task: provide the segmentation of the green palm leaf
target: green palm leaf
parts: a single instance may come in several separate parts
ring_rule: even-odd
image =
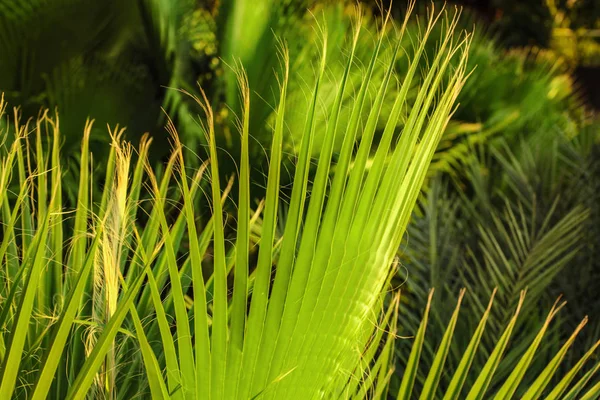
[[[196,169],[177,137],[174,123],[167,123],[175,149],[164,167],[148,163],[149,141],[143,138],[135,167],[131,147],[121,141],[121,131],[114,129],[102,194],[90,194],[92,122],[87,123],[81,148],[78,195],[70,218],[59,195],[61,175],[58,120],[44,114],[37,125],[34,151],[26,145],[26,126],[15,126],[13,146],[2,156],[0,190],[11,187],[13,169],[21,191],[15,203],[1,192],[3,218],[0,260],[3,288],[0,342],[0,392],[3,398],[125,398],[134,396],[177,399],[382,398],[391,392],[393,345],[398,326],[398,297],[385,297],[396,267],[395,257],[437,147],[467,76],[467,54],[471,35],[454,36],[458,15],[449,17],[431,12],[410,56],[409,74],[399,77],[395,68],[408,20],[396,32],[386,15],[366,65],[356,65],[355,50],[363,31],[359,18],[347,48],[343,71],[331,74],[335,85],[333,100],[325,106],[326,126],[318,159],[313,160],[321,95],[329,68],[327,28],[319,26],[320,57],[309,99],[287,213],[280,213],[291,59],[284,41],[279,43],[278,99],[272,131],[266,193],[260,227],[253,227],[258,216],[252,208],[250,139],[255,102],[250,94],[252,75],[237,65],[233,70],[241,96],[239,129],[241,134],[239,184],[235,235],[229,236],[226,198],[231,186],[221,189],[216,117],[206,94],[190,95],[204,113],[198,124],[209,142],[209,160]],[[474,399],[492,393],[509,397],[520,384],[556,310],[552,311],[533,342],[519,355],[518,368],[498,387],[492,380],[513,333],[523,298],[497,337],[474,383],[466,387],[466,376],[494,308],[486,308],[457,369],[448,363],[459,324],[459,300],[426,375],[423,391],[417,384],[430,318],[424,317],[408,362],[403,371],[399,398],[434,398],[444,387],[443,372],[452,371],[452,398],[468,391]],[[571,387],[590,397],[596,392],[594,370],[580,383],[569,386],[594,349],[554,388],[561,394]],[[443,20],[444,34],[421,82],[414,79],[437,20]],[[197,198],[209,186],[210,218],[201,218]],[[390,93],[394,99],[379,141],[375,136]],[[536,381],[536,390],[545,391],[553,368]],[[158,30],[156,43],[168,50],[167,38]],[[349,97],[351,79],[358,75],[358,91]],[[400,132],[396,131],[404,110],[407,116]],[[348,120],[339,117],[345,106],[350,108]],[[40,140],[50,129],[53,138],[46,143]],[[314,178],[309,172],[312,161],[318,165]],[[392,37],[391,53],[382,44]],[[429,301],[424,315],[433,315]],[[416,87],[414,100],[407,94]]]

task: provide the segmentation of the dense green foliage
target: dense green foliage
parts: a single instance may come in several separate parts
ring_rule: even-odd
[[[599,394],[597,351],[600,323],[598,246],[599,128],[576,93],[567,65],[552,52],[528,49],[506,52],[485,31],[463,32],[473,21],[434,11],[397,21],[337,2],[289,2],[229,0],[199,5],[193,0],[145,0],[134,2],[67,0],[24,2],[0,0],[0,91],[16,111],[0,101],[0,398],[241,398],[399,398],[595,399]]]
[[[512,373],[519,355],[536,334],[533,329],[544,317],[543,312],[560,293],[568,303],[551,332],[552,340],[530,368],[530,380],[545,367],[551,356],[551,349],[588,315],[592,318],[576,345],[576,354],[581,354],[598,339],[600,324],[593,318],[597,313],[597,304],[584,294],[598,289],[596,260],[592,258],[597,248],[596,223],[594,195],[589,193],[598,177],[581,177],[582,171],[590,171],[576,159],[572,144],[554,137],[552,146],[544,147],[539,144],[523,144],[513,153],[504,143],[491,147],[468,163],[466,186],[445,182],[438,176],[421,200],[417,212],[408,228],[405,242],[401,247],[402,268],[399,279],[406,280],[404,298],[413,315],[405,320],[405,329],[410,332],[418,326],[420,310],[428,302],[425,288],[434,287],[441,289],[433,308],[436,318],[431,330],[433,344],[441,338],[443,327],[459,289],[465,286],[471,295],[466,297],[465,306],[472,314],[481,313],[485,306],[479,299],[497,290],[495,303],[502,306],[490,315],[488,328],[482,342],[497,340],[511,315],[505,311],[513,307],[521,290],[527,290],[527,300],[521,309],[516,340],[509,350],[506,360],[500,364],[496,380]],[[474,330],[478,321],[465,319],[460,330]],[[400,353],[400,361],[409,354],[406,349]],[[504,171],[493,174],[489,171]]]

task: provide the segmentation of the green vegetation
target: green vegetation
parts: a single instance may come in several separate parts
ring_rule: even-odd
[[[319,398],[368,399],[597,399],[600,395],[598,351],[600,330],[598,244],[599,128],[575,91],[567,66],[551,51],[505,51],[485,32],[461,29],[473,25],[457,11],[432,11],[411,18],[412,1],[401,21],[337,2],[221,1],[203,9],[190,0],[105,1],[57,0],[26,5],[11,0],[0,3],[0,87],[0,260],[0,399],[314,399]],[[65,44],[72,31],[81,33],[73,43]],[[71,15],[74,24],[56,24]],[[30,30],[37,15],[46,16]],[[59,110],[39,112],[40,106]]]

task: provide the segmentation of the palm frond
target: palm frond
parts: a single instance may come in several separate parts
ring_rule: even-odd
[[[280,48],[279,99],[273,131],[267,187],[256,264],[250,264],[250,230],[251,222],[248,142],[252,99],[245,72],[237,70],[243,100],[241,169],[236,244],[232,248],[225,237],[214,114],[205,94],[194,98],[205,114],[199,122],[210,143],[210,165],[190,174],[173,124],[169,123],[175,150],[160,179],[147,161],[148,145],[144,138],[135,168],[129,151],[115,129],[106,174],[106,182],[98,204],[90,192],[92,122],[87,122],[81,150],[79,185],[73,219],[66,218],[57,189],[62,173],[47,175],[46,170],[62,171],[55,143],[38,140],[34,159],[23,137],[17,136],[2,173],[7,175],[16,161],[24,202],[4,201],[6,215],[19,215],[16,219],[31,236],[16,237],[12,224],[3,236],[7,251],[13,242],[17,247],[17,275],[5,275],[10,301],[3,304],[7,331],[0,389],[5,397],[29,395],[28,385],[16,384],[25,370],[33,371],[33,396],[42,398],[50,393],[62,398],[79,399],[90,393],[111,398],[122,392],[150,390],[154,396],[184,398],[312,397],[317,393],[385,391],[385,384],[375,384],[367,369],[373,367],[384,380],[390,378],[385,366],[391,355],[391,341],[382,353],[373,347],[382,337],[375,327],[383,302],[382,292],[389,279],[394,256],[425,176],[430,161],[464,81],[469,35],[456,42],[450,34],[456,25],[456,15],[447,21],[448,35],[444,37],[398,141],[393,135],[407,98],[407,89],[400,90],[369,169],[367,167],[379,118],[387,92],[396,80],[394,65],[400,42],[386,62],[372,105],[367,100],[372,77],[379,74],[384,27],[365,72],[347,126],[337,124],[354,62],[354,51],[362,28],[357,24],[329,116],[330,122],[309,194],[309,171],[315,138],[321,78],[313,85],[286,221],[278,221],[278,212],[290,58],[284,43]],[[212,216],[202,230],[197,226],[197,188],[206,172],[210,172]],[[138,228],[140,188],[146,182],[152,195],[148,206],[150,220]],[[331,186],[328,182],[337,129],[346,130]],[[60,251],[48,270],[45,262],[66,232],[55,227],[65,225],[71,251]],[[53,139],[60,140],[58,122],[43,114],[35,132],[41,138],[47,126],[55,129]],[[415,53],[414,69],[438,15],[431,12],[427,28]],[[456,55],[461,61],[448,85],[443,87],[441,76]],[[143,366],[156,381],[135,383],[136,368]],[[327,70],[327,36],[323,36],[319,77]],[[279,244],[275,239],[276,227],[283,222],[284,235]],[[235,280],[230,299],[228,279],[231,269]],[[43,336],[52,334],[54,347],[47,347]],[[66,296],[66,308],[56,303],[55,296]],[[52,146],[54,155],[46,160],[44,146]],[[46,286],[51,277],[60,281],[58,287]],[[169,181],[177,181],[179,189],[172,192]],[[402,84],[412,88],[411,75]],[[28,129],[16,127],[21,136]],[[397,33],[401,39],[405,26]]]
[[[458,319],[464,290],[458,295],[458,302],[449,322],[444,325],[445,335],[439,340],[434,362],[424,370],[420,365],[423,346],[426,341],[426,331],[433,293],[430,292],[421,323],[410,349],[410,358],[399,371],[402,381],[396,398],[401,399],[419,398],[426,399],[441,397],[445,399],[482,399],[486,398],[509,399],[519,393],[521,398],[532,399],[545,395],[549,398],[569,398],[569,395],[562,397],[584,365],[589,361],[600,344],[600,341],[594,343],[586,354],[578,360],[575,366],[563,374],[557,375],[558,368],[579,333],[587,323],[587,318],[583,320],[547,366],[540,372],[528,369],[553,319],[565,303],[556,302],[541,325],[532,332],[531,338],[523,345],[523,349],[514,362],[514,368],[509,375],[499,380],[494,378],[509,346],[509,342],[517,339],[513,337],[518,317],[525,302],[525,291],[521,292],[519,300],[515,308],[511,309],[510,319],[503,328],[502,335],[492,342],[491,353],[485,353],[483,364],[477,365],[474,361],[485,346],[481,341],[495,305],[494,297],[495,291],[480,319],[475,326],[467,347],[460,354],[458,365],[445,365],[445,359],[450,353],[453,332]],[[595,365],[577,382],[573,386],[570,394],[581,391],[582,386],[589,385],[598,369]],[[424,386],[413,386],[416,376],[423,374],[427,377]],[[599,391],[595,385],[590,386],[586,395],[593,396]],[[554,385],[550,383],[553,378],[558,378],[558,383]],[[438,380],[442,373],[448,377],[444,380]],[[474,381],[468,382],[468,376],[476,377]],[[532,383],[526,384],[526,375]],[[401,339],[400,348],[402,343],[408,339]]]

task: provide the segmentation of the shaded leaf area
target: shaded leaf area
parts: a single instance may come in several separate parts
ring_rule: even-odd
[[[507,399],[517,396],[526,399],[536,399],[543,395],[550,399],[592,398],[599,394],[597,385],[592,384],[585,389],[597,372],[600,364],[593,361],[593,355],[600,343],[593,344],[574,366],[567,365],[564,373],[557,373],[567,354],[588,319],[584,319],[552,355],[550,360],[538,371],[531,367],[537,352],[543,351],[541,345],[554,319],[565,304],[556,301],[549,312],[531,332],[531,340],[522,345],[520,353],[512,356],[509,348],[510,342],[515,340],[517,319],[525,303],[526,291],[519,293],[519,299],[500,335],[490,343],[490,351],[486,350],[482,341],[490,322],[497,291],[493,292],[480,320],[476,320],[472,331],[462,338],[465,332],[455,331],[463,317],[459,316],[465,292],[464,288],[459,293],[455,307],[448,315],[448,323],[431,322],[433,290],[429,294],[418,329],[410,345],[407,338],[400,338],[397,348],[408,353],[408,359],[398,364],[400,384],[398,390],[391,383],[392,393],[397,390],[397,399],[421,398],[468,399],[482,399],[486,398]],[[443,331],[435,350],[428,349],[428,331],[432,324]],[[501,371],[501,364],[513,358],[514,368],[503,377]],[[456,342],[465,339],[466,343],[461,350]],[[586,373],[580,370],[587,362]],[[474,315],[469,313],[466,320]],[[458,362],[452,363],[454,357]],[[554,378],[556,383],[550,383]]]
[[[397,282],[404,294],[408,316],[399,326],[408,334],[417,330],[421,310],[427,301],[427,287],[438,287],[438,300],[433,302],[429,336],[424,347],[425,368],[430,364],[459,289],[464,287],[468,290],[462,307],[470,311],[457,328],[462,333],[457,340],[457,348],[466,348],[468,333],[475,330],[478,321],[469,319],[487,308],[483,300],[496,289],[495,304],[500,307],[490,312],[488,327],[482,338],[482,353],[491,352],[503,329],[510,319],[521,290],[527,290],[527,300],[521,309],[513,339],[492,383],[493,388],[514,370],[519,356],[536,335],[535,328],[544,318],[543,310],[547,309],[559,294],[567,301],[565,310],[548,333],[550,339],[541,346],[543,350],[533,361],[524,380],[529,383],[545,367],[560,344],[587,315],[591,321],[581,334],[570,357],[578,358],[598,339],[597,302],[586,294],[597,290],[597,269],[594,255],[597,247],[595,215],[598,207],[594,190],[596,182],[594,153],[597,149],[597,129],[593,124],[571,141],[559,133],[542,140],[534,137],[512,149],[503,140],[493,145],[473,147],[470,157],[463,160],[466,176],[452,181],[440,175],[433,179],[420,201],[400,250],[401,267]],[[460,353],[449,353],[448,364],[458,365]],[[408,357],[408,349],[398,349],[400,363]],[[482,366],[485,359],[475,358],[474,365]],[[476,376],[469,376],[466,382],[473,382]]]

